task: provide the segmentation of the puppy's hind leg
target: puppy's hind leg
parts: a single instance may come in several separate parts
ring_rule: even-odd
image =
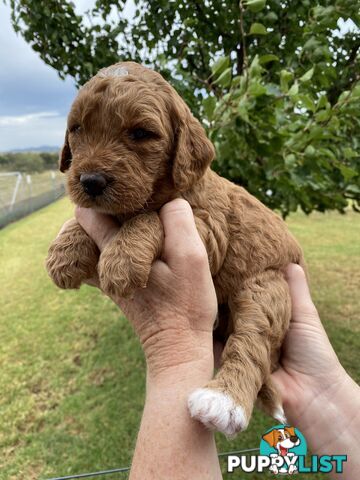
[[[277,271],[268,270],[251,278],[245,282],[239,292],[235,293],[229,303],[233,325],[233,332],[227,340],[222,357],[222,365],[214,379],[202,389],[198,389],[190,395],[188,404],[192,417],[196,418],[209,427],[215,428],[230,437],[246,428],[250,419],[254,404],[263,385],[269,379],[272,367],[273,353],[278,351],[289,324],[290,316],[290,299],[287,285],[281,273]],[[280,398],[274,392],[271,398]]]
[[[270,376],[265,382],[261,388],[259,392],[257,402],[257,406],[270,416],[277,420],[279,424],[287,424],[287,420],[282,406],[282,402],[281,397],[274,383]]]

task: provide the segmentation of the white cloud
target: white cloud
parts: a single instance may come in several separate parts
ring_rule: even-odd
[[[31,122],[38,119],[51,117],[55,117],[59,116],[58,112],[39,112],[35,113],[13,116],[0,116],[0,127],[5,126],[13,126],[29,124]]]
[[[16,148],[37,147],[42,145],[59,146],[63,144],[66,126],[66,115],[59,115],[54,112],[39,112],[34,114],[5,117],[0,117],[0,151],[8,151]]]

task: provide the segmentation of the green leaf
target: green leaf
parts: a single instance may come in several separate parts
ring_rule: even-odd
[[[338,103],[341,103],[348,99],[349,95],[350,95],[350,91],[346,90],[347,91],[343,91],[340,95],[338,99]]]
[[[248,112],[247,108],[248,104],[245,98],[242,98],[239,103],[238,106],[237,110],[239,115],[241,119],[248,123],[249,123],[249,119]]]
[[[267,90],[266,87],[257,82],[254,82],[249,86],[248,91],[249,95],[256,97],[267,94]]]
[[[230,61],[229,57],[221,57],[212,65],[211,69],[213,76],[216,77],[220,75],[225,69],[229,67],[230,63]]]
[[[327,99],[326,95],[323,94],[319,99],[317,105],[317,110],[319,110],[325,108],[328,102]]]
[[[265,15],[265,19],[271,22],[276,22],[278,20],[278,16],[275,12],[271,11],[270,11]]]
[[[284,161],[285,159],[285,165],[289,167],[293,167],[296,163],[296,156],[293,154],[288,154],[287,156],[286,154]]]
[[[316,153],[316,152],[315,148],[311,145],[308,145],[305,150],[304,154],[310,157],[313,157]]]
[[[354,88],[351,95],[354,98],[359,98],[360,96],[360,83],[358,83]]]
[[[267,35],[268,33],[266,28],[263,24],[259,23],[253,23],[250,28],[249,36],[250,35]]]
[[[344,156],[347,160],[348,159],[354,158],[358,156],[358,153],[351,148],[349,147],[345,147],[343,151]]]
[[[309,110],[313,112],[315,112],[316,108],[315,104],[312,98],[308,95],[301,94],[297,96],[299,100],[306,109]]]
[[[253,12],[258,12],[262,10],[265,6],[266,4],[266,0],[247,0],[245,3],[246,6]]]
[[[341,172],[345,180],[346,181],[347,181],[354,177],[358,175],[358,172],[344,165],[340,164],[337,165],[337,166]]]
[[[288,92],[289,97],[290,96],[294,96],[297,95],[299,90],[299,86],[297,82],[294,82],[294,83]]]
[[[332,110],[320,110],[315,116],[316,121],[321,122],[327,121],[330,117],[332,112],[330,111]]]
[[[288,90],[288,86],[289,82],[293,79],[293,73],[289,71],[285,70],[281,70],[280,75],[280,85],[282,92],[286,93]]]
[[[258,77],[260,77],[262,72],[264,72],[264,70],[261,66],[259,62],[259,56],[257,55],[256,54],[253,60],[250,65],[249,72],[249,76],[253,78]]]
[[[312,77],[314,73],[314,67],[313,67],[304,74],[299,80],[300,82],[304,82],[309,81]]]
[[[259,63],[261,64],[265,64],[269,63],[273,61],[279,61],[279,57],[273,54],[265,54],[267,55],[260,56],[259,59]]]
[[[232,85],[233,92],[232,96],[234,99],[238,98],[244,94],[246,90],[247,86],[247,80],[245,76],[235,76],[237,77],[233,77],[231,85]]]
[[[221,86],[225,88],[227,88],[230,86],[231,82],[232,75],[232,71],[231,66],[224,71],[222,73],[217,79],[214,83],[213,81],[213,83]]]
[[[208,119],[211,120],[212,120],[214,112],[216,105],[216,98],[213,96],[209,96],[203,100],[202,105],[203,103],[204,112]]]
[[[320,45],[321,45],[321,43],[316,37],[312,36],[307,40],[303,46],[303,50],[313,50]]]

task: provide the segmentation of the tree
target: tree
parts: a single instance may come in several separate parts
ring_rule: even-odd
[[[305,211],[335,209],[344,211],[349,201],[357,211],[360,200],[360,108],[360,15],[358,2],[351,0],[208,0],[148,0],[135,0],[136,12],[132,22],[123,16],[124,2],[119,0],[96,1],[95,6],[82,17],[76,14],[73,3],[60,0],[11,0],[13,24],[46,63],[56,68],[62,78],[70,74],[80,86],[101,67],[122,60],[132,59],[155,67],[172,83],[206,127],[217,149],[217,158],[213,166],[219,173],[244,186],[266,204],[281,211],[284,216],[300,207]],[[351,19],[353,28],[339,32],[338,24]]]
[[[0,171],[18,171],[26,173],[32,173],[41,172],[45,170],[56,169],[58,161],[58,156],[56,153],[38,152],[9,152],[0,154]]]

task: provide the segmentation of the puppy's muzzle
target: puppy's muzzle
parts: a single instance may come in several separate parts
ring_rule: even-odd
[[[95,197],[101,195],[104,191],[107,185],[107,181],[105,177],[101,174],[97,173],[85,173],[80,175],[80,182],[82,185],[84,192],[90,196]]]

